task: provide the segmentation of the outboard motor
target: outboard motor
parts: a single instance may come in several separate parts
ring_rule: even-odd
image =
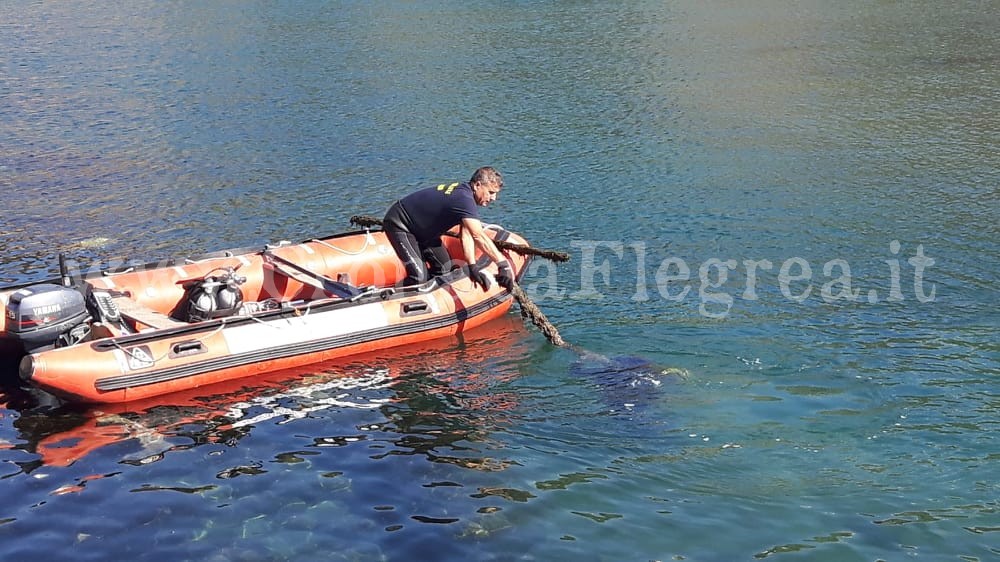
[[[26,352],[31,353],[75,344],[87,337],[90,332],[89,323],[90,319],[83,296],[78,290],[50,283],[44,283],[23,288],[11,294],[6,309],[8,333],[22,344]]]
[[[188,292],[186,318],[187,322],[197,322],[234,315],[238,312],[243,302],[243,295],[239,285],[246,283],[246,278],[236,275],[233,269],[229,268],[220,276],[209,276],[189,288]]]

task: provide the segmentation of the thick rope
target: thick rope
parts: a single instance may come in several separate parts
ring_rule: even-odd
[[[563,340],[555,326],[548,320],[542,312],[531,300],[519,285],[515,283],[512,293],[520,306],[522,317],[529,319],[543,334],[552,344],[558,347],[564,347],[568,344]]]

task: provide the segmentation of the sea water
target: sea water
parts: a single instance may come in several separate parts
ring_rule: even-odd
[[[102,266],[338,233],[353,214],[381,214],[397,197],[427,184],[465,180],[478,165],[495,165],[505,174],[505,189],[482,217],[573,257],[566,265],[536,260],[521,283],[573,348],[555,349],[516,313],[460,338],[343,360],[136,407],[72,407],[7,378],[0,418],[0,559],[173,560],[988,560],[1000,554],[998,511],[998,221],[1000,173],[1000,6],[991,1],[927,2],[298,2],[13,2],[0,3],[0,193],[0,281],[9,285],[54,275],[60,252],[78,264]]]

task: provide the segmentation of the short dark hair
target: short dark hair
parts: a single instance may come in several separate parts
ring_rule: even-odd
[[[469,184],[482,183],[496,183],[499,187],[503,187],[503,178],[500,172],[494,168],[489,166],[481,167],[475,171],[470,180]]]

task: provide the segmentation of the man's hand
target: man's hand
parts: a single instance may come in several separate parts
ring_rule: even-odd
[[[499,270],[496,279],[499,285],[509,291],[513,291],[514,285],[514,278],[512,270],[509,264],[506,260],[504,260],[497,263]]]
[[[491,284],[488,276],[474,264],[469,264],[469,276],[474,285],[478,285],[484,291],[488,290]]]

